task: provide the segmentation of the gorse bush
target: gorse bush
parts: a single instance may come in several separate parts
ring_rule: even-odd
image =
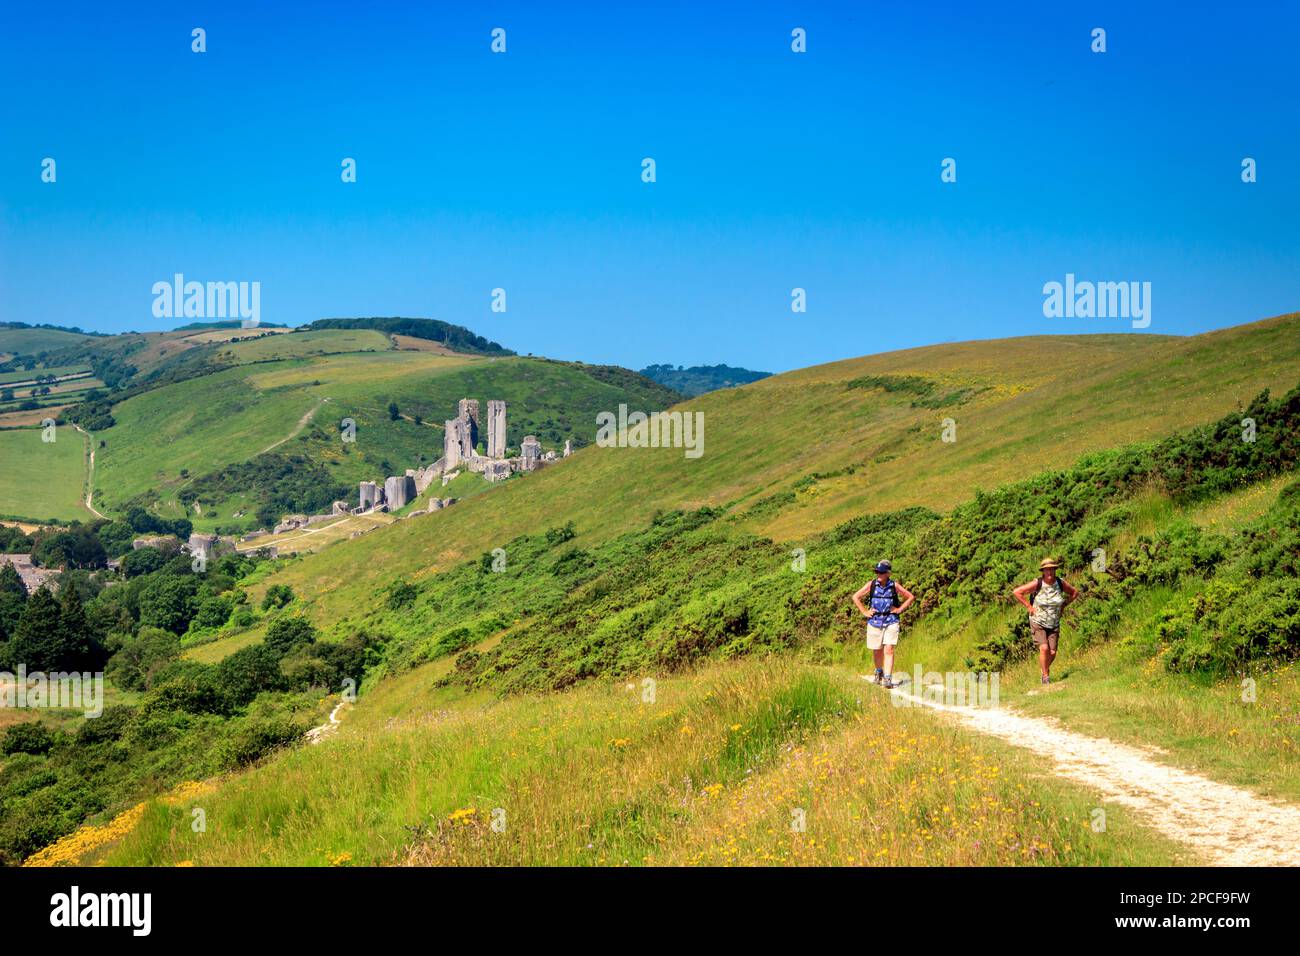
[[[795,572],[788,549],[737,530],[717,508],[657,513],[648,527],[591,548],[562,547],[553,535],[523,537],[509,544],[506,571],[491,574],[491,555],[483,555],[472,585],[461,568],[432,577],[413,612],[425,629],[446,635],[447,622],[488,621],[502,607],[519,608],[523,626],[507,628],[499,644],[464,660],[446,679],[505,692],[560,688],[590,677],[676,669],[706,659],[859,639],[861,623],[848,600],[879,557],[890,556],[902,581],[919,596],[915,616],[1004,608],[1005,624],[972,649],[969,665],[994,670],[1027,654],[1031,645],[1023,613],[1009,591],[1032,577],[1043,554],[1059,553],[1085,598],[1071,614],[1085,643],[1113,636],[1126,601],[1143,589],[1209,581],[1227,568],[1262,579],[1300,562],[1300,517],[1287,502],[1300,502],[1300,492],[1287,490],[1270,520],[1284,524],[1283,535],[1252,529],[1232,539],[1182,520],[1119,549],[1112,540],[1133,521],[1136,497],[1161,493],[1186,506],[1294,469],[1300,454],[1300,389],[1274,401],[1265,394],[1222,421],[1156,442],[1086,456],[1072,467],[984,492],[944,516],[922,507],[857,517],[805,543],[806,569]],[[461,649],[459,642],[427,643],[413,653],[415,637],[395,640],[389,665],[399,668]],[[1266,644],[1242,631],[1237,660],[1300,656],[1300,646],[1286,636]],[[1168,666],[1220,667],[1226,658],[1189,653]],[[1093,553],[1101,547],[1108,553],[1105,572],[1092,572]],[[1250,416],[1256,423],[1255,441],[1244,441],[1241,420]]]

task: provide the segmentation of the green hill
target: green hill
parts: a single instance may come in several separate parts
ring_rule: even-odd
[[[318,320],[307,326],[311,330],[332,329],[373,329],[392,335],[403,335],[439,343],[455,351],[498,356],[514,355],[511,351],[460,326],[433,319],[392,317],[382,318],[373,317],[369,318],[334,318]]]
[[[1203,849],[1108,801],[1105,836],[1089,827],[1097,793],[1054,772],[1051,762],[863,690],[861,624],[847,599],[882,554],[920,600],[908,620],[898,668],[999,672],[1004,700],[1093,734],[1162,750],[1159,759],[1259,793],[1300,802],[1300,732],[1289,718],[1300,689],[1300,484],[1300,316],[1292,315],[1196,337],[1078,336],[954,344],[837,362],[690,399],[674,410],[703,414],[703,455],[689,458],[682,448],[596,447],[594,414],[568,423],[585,446],[569,460],[415,521],[401,521],[293,560],[264,564],[235,588],[249,599],[241,622],[204,635],[146,691],[147,707],[121,716],[128,766],[169,766],[150,787],[201,779],[210,831],[194,836],[181,798],[152,800],[124,840],[89,853],[89,861],[122,864],[558,863],[1153,864],[1198,862]],[[235,383],[185,402],[186,414],[224,400],[209,420],[176,421],[163,445],[189,446],[189,432],[215,432],[214,447],[245,441],[221,421],[293,421],[278,395],[358,402],[395,396],[416,362],[450,357],[397,352],[303,358],[221,371]],[[1039,687],[1023,615],[1006,595],[1053,552],[1086,598],[1068,613],[1054,694]],[[435,375],[424,365],[419,395],[494,368],[532,394],[580,368],[522,359],[458,358]],[[328,744],[276,750],[332,709],[336,658],[363,673],[362,694]],[[128,407],[125,436],[169,410]],[[791,806],[818,822],[805,839],[789,826]],[[167,713],[175,738],[145,737]],[[328,368],[331,394],[306,383]],[[230,682],[248,690],[231,705],[222,696]],[[1259,693],[1244,707],[1241,674]]]
[[[698,396],[707,392],[751,383],[769,377],[771,373],[731,367],[724,364],[711,366],[675,367],[666,363],[643,368],[639,373],[645,376],[690,397]]]
[[[851,518],[919,505],[945,511],[983,490],[1070,463],[1088,452],[1155,438],[1221,417],[1225,405],[1246,405],[1265,387],[1283,393],[1300,379],[1300,315],[1289,316],[1191,338],[1113,335],[1054,337],[1055,361],[1042,367],[1042,340],[1030,338],[935,346],[832,363],[701,396],[677,407],[704,414],[705,453],[691,460],[679,449],[584,448],[569,464],[498,492],[440,516],[436,528],[412,523],[322,554],[283,572],[295,586],[319,579],[331,583],[315,610],[323,623],[337,619],[339,609],[373,606],[384,581],[399,576],[423,577],[538,527],[574,523],[585,546],[649,524],[659,510],[724,506],[733,525],[791,546]],[[925,378],[954,403],[940,408],[923,407],[910,392],[888,390],[877,383],[881,376]],[[956,420],[956,442],[942,442],[943,419]],[[590,445],[596,425],[589,419],[587,437]]]
[[[40,326],[26,326],[19,323],[0,323],[0,354],[21,355],[34,355],[80,344],[94,337],[78,331],[58,327]]]
[[[322,467],[321,482],[356,499],[356,482],[427,464],[442,455],[444,421],[454,415],[459,398],[504,399],[509,407],[507,443],[517,449],[525,434],[535,434],[545,449],[562,450],[566,438],[580,445],[590,440],[581,427],[601,410],[626,402],[663,408],[679,396],[632,373],[538,359],[439,354],[394,349],[386,335],[374,330],[326,329],[221,344],[211,358],[229,367],[143,392],[113,406],[114,427],[96,432],[95,502],[101,510],[120,511],[137,504],[165,517],[188,516],[200,530],[254,526],[259,500],[248,488],[240,490],[239,475],[222,478],[223,469],[264,456],[295,456]],[[356,423],[356,442],[342,442],[339,425],[347,418]]]

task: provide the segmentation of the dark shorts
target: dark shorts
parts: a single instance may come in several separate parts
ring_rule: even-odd
[[[1047,645],[1052,653],[1056,653],[1058,646],[1060,632],[1059,627],[1055,629],[1049,630],[1037,623],[1030,621],[1031,633],[1036,644],[1040,647]]]

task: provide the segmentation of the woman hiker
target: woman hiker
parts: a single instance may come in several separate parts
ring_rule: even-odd
[[[899,639],[899,615],[913,603],[914,595],[901,585],[891,579],[892,564],[887,560],[882,560],[875,566],[876,576],[853,595],[852,600],[863,616],[868,618],[867,633],[867,647],[873,651],[875,666],[874,682],[890,689],[896,686],[892,680],[894,651]],[[870,611],[864,604],[865,597],[870,605]]]
[[[1061,614],[1065,606],[1078,597],[1078,591],[1057,574],[1060,563],[1051,558],[1046,558],[1040,564],[1040,577],[1015,589],[1012,596],[1029,610],[1031,633],[1039,649],[1039,658],[1042,684],[1049,684],[1051,665],[1057,655]]]

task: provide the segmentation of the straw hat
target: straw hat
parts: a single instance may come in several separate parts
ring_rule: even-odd
[[[1044,558],[1040,563],[1039,567],[1040,571],[1048,569],[1056,569],[1061,566],[1059,562],[1053,558]]]

